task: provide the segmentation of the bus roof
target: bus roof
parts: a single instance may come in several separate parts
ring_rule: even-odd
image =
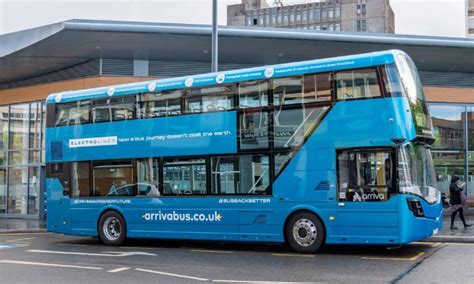
[[[397,50],[384,51],[337,57],[273,65],[219,72],[209,73],[156,80],[145,81],[136,83],[124,84],[72,91],[63,92],[50,94],[46,99],[46,103],[63,103],[81,100],[107,98],[147,92],[155,92],[185,88],[199,87],[240,82],[300,75],[310,73],[317,73],[349,69],[361,68],[380,65],[389,64],[394,62],[395,55],[404,52]]]

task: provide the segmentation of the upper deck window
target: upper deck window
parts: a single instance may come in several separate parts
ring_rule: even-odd
[[[141,95],[138,104],[138,118],[148,118],[177,115],[181,114],[181,102],[182,90],[174,90],[172,91],[167,91],[156,93],[148,93]]]
[[[213,86],[194,89],[189,90],[186,92],[185,105],[185,113],[196,113],[205,112],[224,111],[229,110],[234,108],[234,85],[225,85],[223,86]]]
[[[107,122],[114,121],[129,120],[135,118],[135,97],[119,97],[117,98],[113,98],[98,100],[94,102],[92,109],[93,122]]]
[[[268,96],[269,86],[268,81],[254,81],[248,82],[240,83],[238,87],[239,99],[239,107],[242,108],[263,107],[268,105]]]
[[[337,99],[340,100],[361,99],[368,98],[381,97],[382,95],[378,81],[376,69],[366,68],[367,69],[362,69],[336,72],[335,76],[337,92]]]
[[[88,100],[86,101],[80,101],[68,103],[60,104],[56,105],[56,113],[55,126],[75,125],[88,123],[89,121],[90,101]]]
[[[302,76],[294,77],[281,78],[273,80],[274,96],[273,97],[275,105],[291,105],[325,101],[331,101],[331,78],[330,73],[322,73],[320,74],[311,74]]]

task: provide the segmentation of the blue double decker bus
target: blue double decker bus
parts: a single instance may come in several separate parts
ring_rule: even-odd
[[[435,175],[429,146],[433,141],[431,120],[415,65],[404,52],[388,51],[199,75],[52,94],[47,99],[46,159],[47,163],[47,226],[49,231],[72,235],[97,236],[107,245],[119,245],[127,238],[180,239],[288,243],[297,252],[315,252],[324,244],[371,244],[396,245],[424,239],[436,233],[442,227],[442,210],[439,191],[435,187]]]

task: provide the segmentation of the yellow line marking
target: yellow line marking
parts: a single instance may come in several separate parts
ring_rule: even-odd
[[[405,258],[389,257],[361,257],[361,259],[376,260],[388,260],[405,261],[414,261],[418,259],[424,255],[425,255],[425,252],[421,252],[416,255],[412,257]]]
[[[196,252],[211,253],[229,254],[230,254],[234,253],[231,251],[215,250],[199,249],[191,249],[192,252]]]
[[[315,257],[315,255],[301,254],[294,254],[278,253],[274,253],[271,255],[275,256],[290,257],[301,257],[310,258]]]
[[[434,248],[435,248],[443,244],[439,242],[438,243],[434,243],[430,246]]]
[[[33,237],[29,238],[23,238],[11,240],[4,241],[9,243],[16,242],[20,242],[22,241],[36,239]],[[28,242],[27,242],[25,243],[30,243]]]

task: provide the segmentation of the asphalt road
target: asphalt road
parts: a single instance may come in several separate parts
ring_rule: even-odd
[[[325,246],[320,253],[312,255],[296,254],[284,246],[274,245],[148,240],[131,240],[123,247],[110,247],[101,245],[98,240],[84,237],[74,237],[46,233],[42,234],[0,234],[0,282],[5,283],[27,282],[32,283],[140,283],[144,282],[165,283],[183,283],[206,282],[229,283],[254,282],[260,281],[271,282],[380,283],[394,282],[405,283],[474,283],[474,244],[420,243],[416,243],[396,248],[391,248],[376,246]]]

